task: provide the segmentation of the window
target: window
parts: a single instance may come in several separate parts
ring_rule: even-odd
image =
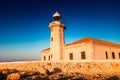
[[[106,59],[108,59],[108,55],[106,50],[105,55],[106,53]]]
[[[120,58],[120,52],[119,54],[119,60]]]
[[[51,59],[53,57],[52,53],[51,55]]]
[[[73,60],[73,53],[70,53],[69,58],[70,56],[70,60]]]
[[[46,60],[46,56],[44,56],[44,60]]]
[[[53,41],[53,37],[51,37],[51,41]]]
[[[81,59],[86,59],[86,57],[85,52],[81,52]]]
[[[115,59],[115,55],[113,51],[112,54],[112,58]]]
[[[49,61],[50,59],[50,55],[48,59]]]

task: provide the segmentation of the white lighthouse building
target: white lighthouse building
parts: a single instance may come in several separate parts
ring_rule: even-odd
[[[87,37],[71,43],[69,44],[65,44],[64,39],[64,32],[65,26],[66,25],[62,24],[61,19],[61,15],[57,12],[55,13],[54,13],[52,17],[53,17],[53,21],[49,24],[50,34],[51,34],[50,37],[50,48],[45,49],[41,51],[42,56],[40,57],[42,57],[42,61],[55,61],[66,60],[64,61],[71,60],[78,60],[76,61],[85,60],[117,60],[115,59],[119,60],[120,58],[120,44],[118,44],[111,42],[106,41],[93,38]]]
[[[49,24],[50,32],[51,30],[50,43],[50,52],[51,58],[49,59],[54,60],[61,60],[62,58],[63,49],[64,45],[64,33],[65,25],[61,23],[61,17],[59,13],[57,11],[53,16],[54,21],[53,21]]]

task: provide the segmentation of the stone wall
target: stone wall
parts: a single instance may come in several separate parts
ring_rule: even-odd
[[[87,42],[85,43],[84,41],[83,43],[75,45],[71,45],[65,46],[63,56],[65,61],[66,60],[70,60],[69,57],[70,57],[69,54],[72,53],[73,53],[73,60],[77,60],[80,61],[81,59],[81,52],[85,52],[86,61],[87,60],[93,60],[93,46],[91,42]]]
[[[58,69],[64,72],[79,72],[92,73],[90,72],[95,73],[99,73],[97,72],[101,73],[105,72],[112,73],[110,72],[114,73],[112,72],[119,73],[120,71],[120,61],[115,60],[113,61],[106,61],[108,60],[104,61],[88,61],[84,60],[86,61],[76,62],[78,61],[74,62],[76,61],[72,62],[67,62],[63,61],[59,62],[43,62],[39,61],[25,62],[18,62],[4,63],[0,63],[0,69],[14,69],[28,71],[28,70],[31,71],[41,71],[42,66],[43,67],[49,70],[50,71],[54,71],[54,69]]]
[[[43,61],[49,61],[50,51],[50,49],[43,51],[41,51],[42,56],[41,54],[41,60]],[[45,60],[44,59],[45,57]]]
[[[113,54],[114,52],[114,56],[115,58],[113,59],[119,60],[120,58],[120,48],[119,47],[115,47],[107,45],[93,44],[94,48],[93,47],[94,51],[95,54],[94,55],[94,60],[106,60],[106,52],[108,56],[108,60],[112,60],[113,58],[112,52]]]

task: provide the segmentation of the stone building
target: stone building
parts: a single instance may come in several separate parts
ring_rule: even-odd
[[[50,40],[50,48],[45,49],[41,51],[42,57],[42,61],[55,61],[66,60],[64,61],[71,60],[78,60],[76,61],[81,60],[116,60],[120,59],[120,44],[118,44],[102,40],[91,38],[87,37],[74,42],[69,44],[65,44],[64,39],[64,32],[65,26],[66,25],[62,24],[61,20],[61,16],[57,11],[53,16],[54,21],[53,21],[49,24],[49,28],[51,33]]]

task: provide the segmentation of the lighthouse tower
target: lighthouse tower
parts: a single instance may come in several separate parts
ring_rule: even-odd
[[[65,25],[61,23],[61,15],[57,12],[53,14],[53,21],[49,24],[49,28],[51,33],[50,38],[50,51],[51,59],[49,60],[53,61],[57,61],[62,60],[63,49],[64,45],[64,33]]]

